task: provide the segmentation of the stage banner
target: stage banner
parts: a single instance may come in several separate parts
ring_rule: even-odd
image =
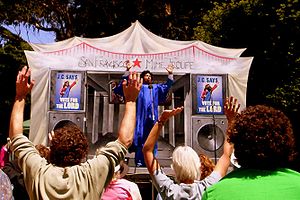
[[[83,72],[69,71],[52,71],[51,74],[50,98],[50,110],[63,111],[83,110],[84,92],[84,76]]]
[[[226,76],[222,75],[196,75],[194,76],[195,86],[195,92],[194,93],[196,97],[196,103],[194,107],[194,114],[224,114],[223,106],[224,102],[226,85]]]

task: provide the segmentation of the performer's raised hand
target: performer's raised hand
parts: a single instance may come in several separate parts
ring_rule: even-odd
[[[166,69],[168,73],[169,74],[173,74],[174,66],[173,64],[169,64],[166,68]]]
[[[139,93],[143,83],[143,79],[140,78],[140,74],[135,72],[131,72],[129,76],[128,80],[124,79],[122,85],[123,83],[123,90],[126,103],[127,102],[132,101],[136,101],[136,99]]]
[[[133,64],[129,61],[131,60],[126,60],[124,63],[125,68],[126,66],[126,71],[128,71],[132,68]]]

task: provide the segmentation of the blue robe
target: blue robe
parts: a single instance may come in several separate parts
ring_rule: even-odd
[[[136,165],[141,166],[145,166],[144,159],[142,151],[143,146],[153,126],[158,119],[158,105],[165,102],[169,91],[174,81],[168,78],[166,82],[162,84],[152,84],[152,89],[150,89],[148,84],[143,84],[137,99],[136,108],[137,112],[136,119],[136,125],[133,143],[130,149],[135,152],[135,161]],[[123,96],[122,83],[120,83],[113,91],[118,94]],[[157,143],[155,146],[154,153],[157,154]],[[123,79],[128,77],[123,77]],[[153,104],[153,109],[152,107]]]

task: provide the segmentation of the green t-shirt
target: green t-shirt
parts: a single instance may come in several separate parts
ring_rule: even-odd
[[[251,200],[286,200],[300,200],[300,173],[286,168],[272,171],[258,170],[244,169],[246,170],[240,169],[236,170],[230,173],[221,180],[221,181],[207,189],[207,190],[203,195],[202,200]]]

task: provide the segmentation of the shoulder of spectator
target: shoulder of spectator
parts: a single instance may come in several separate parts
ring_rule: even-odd
[[[29,139],[27,137],[22,134],[24,133],[17,133],[19,134],[15,134],[11,139],[10,137],[10,142],[13,143],[13,141],[14,141],[19,138],[22,137]]]
[[[106,144],[105,147],[103,147],[96,151],[98,152],[96,152],[98,156],[100,154],[105,154],[104,152],[108,149],[106,148],[111,148],[118,147],[122,149],[124,151],[128,151],[127,147],[119,141],[117,140],[113,141],[112,141]]]

